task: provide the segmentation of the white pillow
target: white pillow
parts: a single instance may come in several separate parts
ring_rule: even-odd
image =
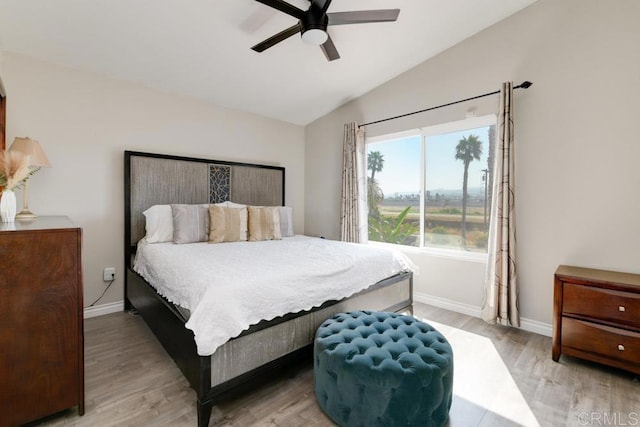
[[[293,223],[293,216],[292,207],[284,206],[280,206],[282,207],[278,207],[280,216],[280,221],[281,237],[287,237],[294,236]]]
[[[244,204],[240,204],[229,201],[225,201],[226,205],[225,206],[232,208],[243,208],[248,206]]]
[[[173,242],[174,236],[173,217],[171,205],[155,205],[142,212],[146,219],[145,224],[146,236],[145,236],[148,243],[152,243]],[[222,203],[216,205],[220,206],[226,206],[226,202]],[[209,204],[203,204],[201,205],[208,209]]]
[[[173,242],[173,219],[171,207],[170,205],[155,205],[143,212],[146,220],[145,226],[146,234],[146,239],[148,243]]]

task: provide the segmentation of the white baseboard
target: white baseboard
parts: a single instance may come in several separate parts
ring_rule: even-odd
[[[521,325],[521,329],[531,332],[550,337],[552,336],[552,325],[542,322],[530,319],[525,318],[521,318],[520,321]]]
[[[124,301],[116,301],[118,302],[109,303],[91,307],[84,308],[84,317],[85,319],[104,315],[119,312],[124,310]]]
[[[447,299],[433,296],[427,294],[414,292],[414,301],[430,305],[452,311],[479,318],[481,317],[481,307],[474,306]],[[520,329],[546,336],[552,336],[552,326],[549,324],[531,319],[521,318],[520,321]]]
[[[441,308],[475,317],[480,318],[481,316],[481,308],[451,300],[433,296],[427,294],[414,292],[414,300],[418,302]]]

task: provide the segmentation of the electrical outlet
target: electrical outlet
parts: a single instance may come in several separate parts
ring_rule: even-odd
[[[103,269],[103,279],[105,282],[109,282],[113,280],[115,280],[115,275],[116,271],[114,267],[108,267]]]

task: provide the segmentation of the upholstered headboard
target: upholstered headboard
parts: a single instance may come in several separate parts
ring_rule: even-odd
[[[270,206],[284,205],[285,169],[282,167],[173,156],[129,151],[125,151],[125,266],[129,265],[130,256],[136,244],[145,235],[144,211],[153,205],[183,203],[187,204],[216,203],[228,200],[244,204]]]

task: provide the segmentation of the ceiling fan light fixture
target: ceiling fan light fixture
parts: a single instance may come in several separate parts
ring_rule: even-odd
[[[302,33],[302,40],[306,43],[314,45],[319,46],[323,44],[327,41],[328,37],[327,32],[321,29],[315,29],[311,28],[313,29],[309,29]]]
[[[300,9],[289,2],[292,0],[254,0],[297,19],[298,23],[268,38],[254,46],[251,49],[257,52],[262,52],[287,39],[295,34],[300,33],[303,42],[320,47],[329,62],[341,58],[326,28],[331,25],[339,25],[360,24],[382,22],[392,22],[397,20],[400,9],[385,9],[352,11],[329,13],[328,10],[333,0],[308,0],[310,4],[307,10]]]

